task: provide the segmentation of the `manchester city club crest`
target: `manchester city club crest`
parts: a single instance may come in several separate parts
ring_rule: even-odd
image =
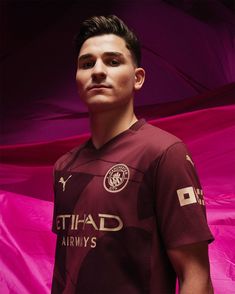
[[[104,178],[103,184],[105,189],[109,192],[114,193],[121,191],[123,189],[124,189],[128,182],[130,174],[129,168],[124,164],[116,164],[108,170]]]

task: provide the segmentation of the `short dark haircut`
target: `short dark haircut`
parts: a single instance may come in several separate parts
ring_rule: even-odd
[[[113,34],[118,36],[122,38],[126,43],[126,47],[130,50],[134,63],[139,67],[141,62],[141,52],[140,43],[137,37],[133,31],[129,29],[125,23],[115,15],[110,15],[108,16],[94,16],[90,18],[85,20],[81,25],[79,33],[75,37],[75,45],[76,55],[78,56],[81,48],[84,42],[88,39],[92,37],[107,34]]]

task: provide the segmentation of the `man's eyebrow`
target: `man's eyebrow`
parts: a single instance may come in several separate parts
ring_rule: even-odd
[[[105,56],[109,56],[113,57],[111,56],[120,57],[124,57],[124,55],[122,53],[114,51],[109,51],[111,52],[105,52],[101,55],[105,57]],[[94,56],[95,55],[93,55],[89,53],[87,54],[81,55],[78,59],[78,61],[82,61],[90,58]]]
[[[85,55],[81,55],[78,59],[78,61],[80,61],[85,60],[92,57],[94,55],[90,54],[83,54]]]
[[[119,52],[112,51],[110,52],[105,52],[101,55],[108,56],[113,56],[120,57],[124,57],[124,55],[123,54]]]

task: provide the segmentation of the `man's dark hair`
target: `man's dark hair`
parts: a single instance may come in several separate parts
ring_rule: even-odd
[[[78,56],[81,48],[84,42],[88,39],[92,37],[107,34],[114,34],[124,39],[126,46],[130,51],[134,61],[139,68],[141,61],[141,53],[140,44],[138,39],[134,32],[130,30],[124,22],[115,15],[110,15],[108,16],[94,16],[84,21],[81,26],[79,33],[75,37],[75,45],[76,55]]]

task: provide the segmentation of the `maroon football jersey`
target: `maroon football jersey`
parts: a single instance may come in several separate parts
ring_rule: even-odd
[[[55,194],[53,225],[53,230],[57,235],[57,244],[52,289],[52,293],[83,294],[111,294],[175,293],[176,275],[166,253],[166,249],[188,244],[213,239],[207,224],[202,190],[190,155],[182,141],[170,134],[160,129],[147,124],[144,120],[139,120],[129,129],[120,134],[108,142],[99,149],[95,148],[91,140],[61,157],[55,164],[54,182]]]

